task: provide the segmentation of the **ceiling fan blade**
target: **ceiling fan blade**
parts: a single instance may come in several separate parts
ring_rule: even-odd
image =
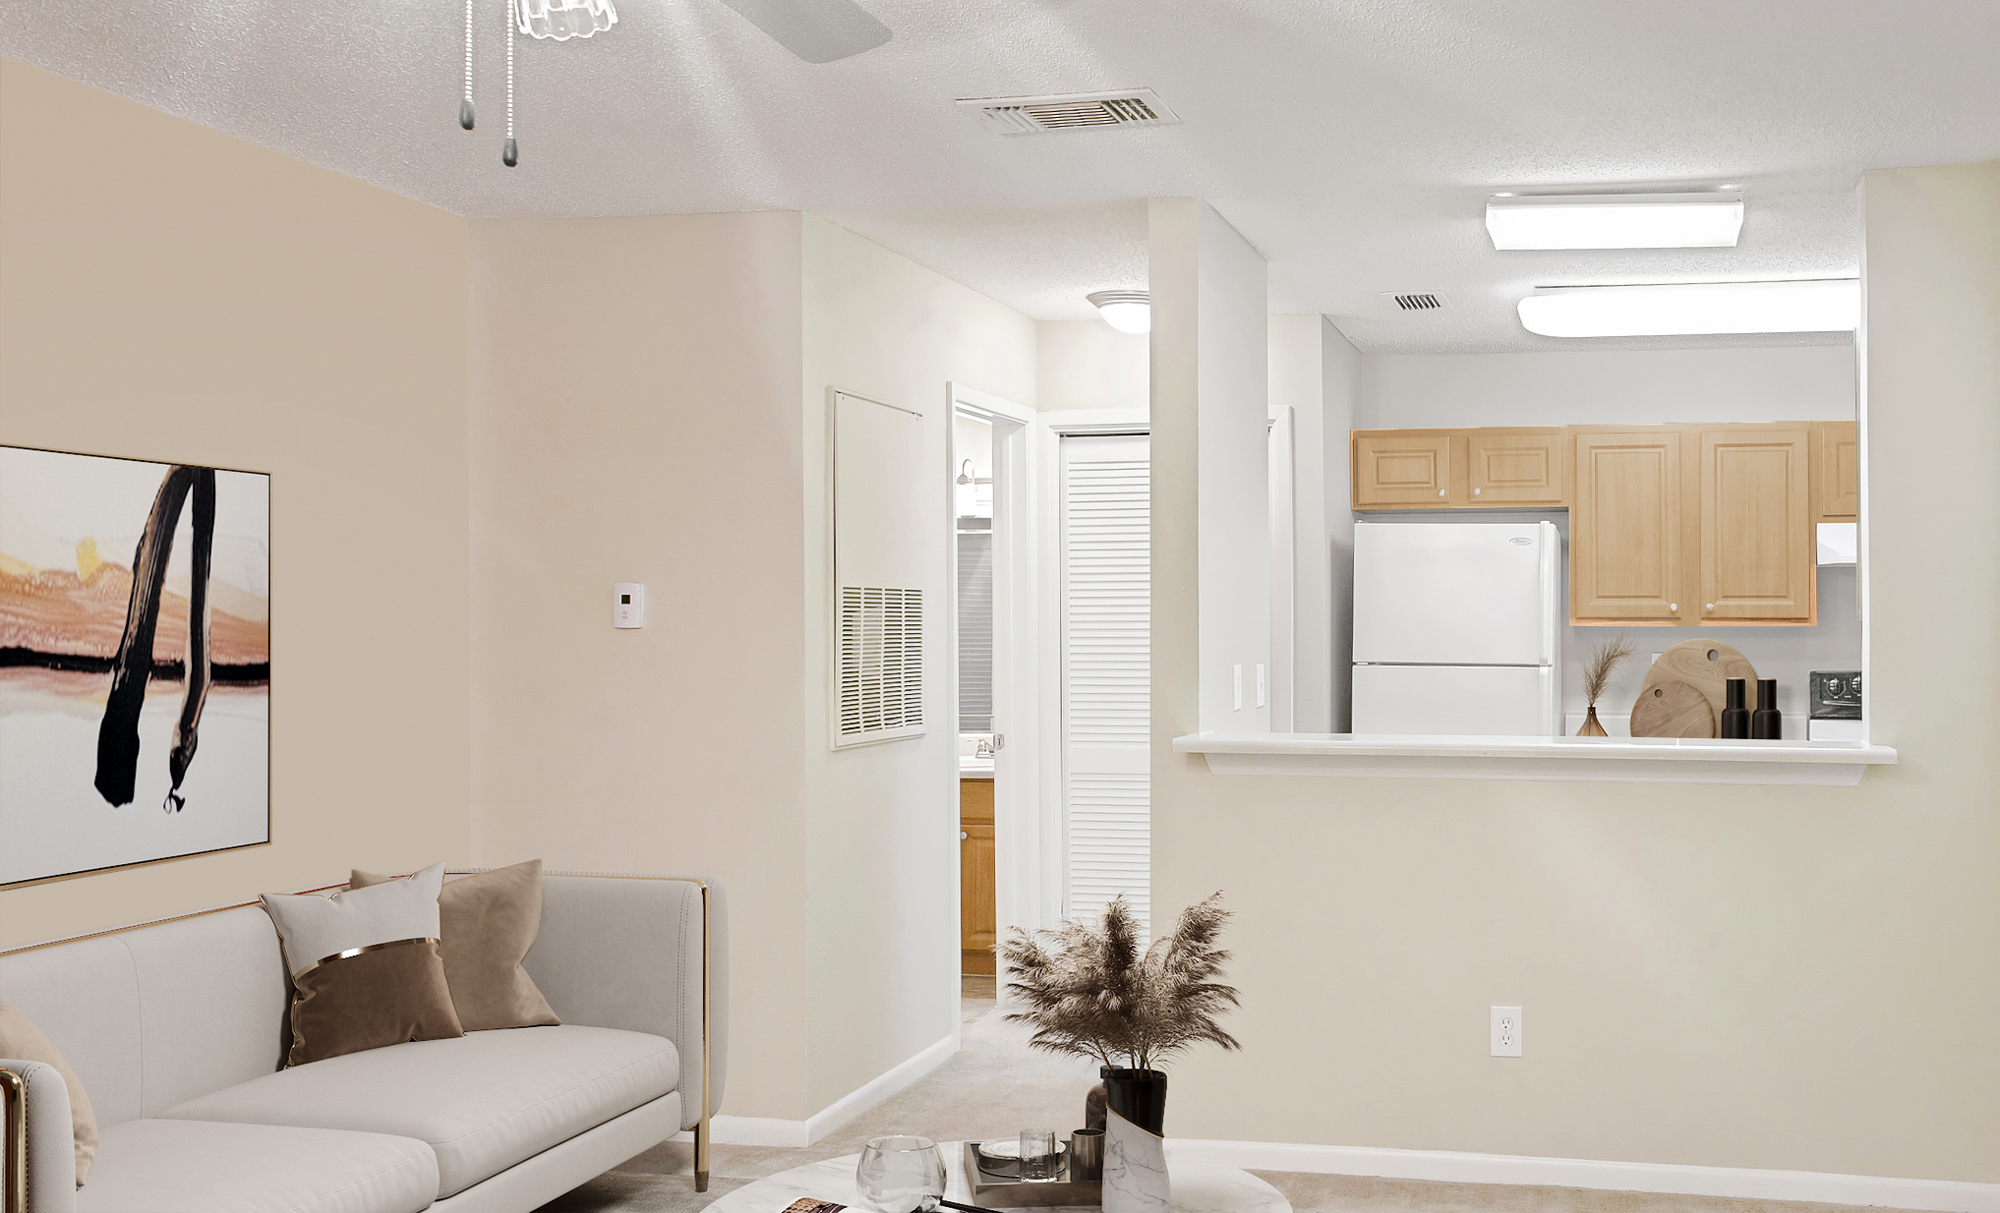
[[[893,37],[891,30],[851,0],[722,0],[728,6],[807,63],[826,63],[853,56],[887,43]]]

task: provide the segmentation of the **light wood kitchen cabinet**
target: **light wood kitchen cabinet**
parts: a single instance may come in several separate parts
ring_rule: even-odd
[[[1683,434],[1675,427],[1654,426],[1620,430],[1586,428],[1572,429],[1570,568],[1571,615],[1575,623],[1680,623],[1691,617],[1686,589]]]
[[[1808,498],[1811,428],[1758,425],[1705,429],[1699,433],[1700,619],[1705,622],[1811,622],[1815,616],[1817,561]]]
[[[1352,431],[1351,439],[1352,496],[1354,509],[1399,508],[1434,508],[1462,504],[1465,497],[1463,455],[1453,458],[1463,447],[1464,439],[1444,430],[1397,430],[1389,431]]]
[[[1859,493],[1858,438],[1856,422],[1820,422],[1812,426],[1811,474],[1815,521],[1850,521],[1858,517]]]
[[[1566,504],[1563,441],[1563,430],[1559,427],[1538,428],[1482,428],[1465,431],[1470,499],[1466,504],[1478,507],[1521,506],[1560,506]]]

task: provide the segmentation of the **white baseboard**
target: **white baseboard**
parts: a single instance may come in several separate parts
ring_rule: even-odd
[[[1795,1171],[1621,1162],[1398,1149],[1212,1140],[1177,1139],[1168,1137],[1168,1157],[1218,1162],[1246,1169],[1319,1173],[1463,1183],[1529,1185],[1883,1207],[1951,1213],[2000,1213],[2000,1184]]]
[[[716,1115],[711,1120],[711,1142],[722,1144],[802,1148],[814,1144],[888,1098],[904,1090],[943,1064],[958,1051],[959,1043],[956,1033],[940,1040],[804,1120]],[[684,1132],[673,1138],[677,1141],[692,1141],[692,1133]]]

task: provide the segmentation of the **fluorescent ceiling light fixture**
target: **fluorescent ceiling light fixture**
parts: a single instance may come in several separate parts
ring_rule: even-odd
[[[1834,279],[1563,287],[1542,288],[1519,302],[1518,313],[1525,328],[1536,334],[1555,337],[1661,336],[1851,331],[1857,327],[1860,306],[1859,279]]]
[[[1088,302],[1097,307],[1106,323],[1118,331],[1130,334],[1148,333],[1151,327],[1149,293],[1144,291],[1113,290],[1095,292],[1086,296]]]
[[[1546,250],[1735,247],[1745,212],[1740,195],[1713,193],[1543,196],[1493,195],[1486,204],[1486,225],[1496,250]]]

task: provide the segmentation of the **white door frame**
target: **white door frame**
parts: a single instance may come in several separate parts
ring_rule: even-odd
[[[1295,424],[1292,406],[1272,406],[1268,416],[1271,595],[1270,728],[1275,734],[1295,731],[1297,669],[1296,648],[1297,591],[1296,586]]]
[[[1054,466],[1041,447],[1053,442],[1036,411],[955,382],[948,384],[948,406],[953,418],[963,414],[992,424],[994,466],[993,731],[1004,739],[995,757],[996,927],[1003,938],[1010,928],[1037,930],[1055,926],[1060,917],[1046,913],[1050,895],[1047,858],[1052,851],[1060,862],[1060,799],[1055,800],[1054,833],[1048,832],[1045,785],[1060,772],[1043,760],[1043,642],[1040,623],[1043,535],[1041,502],[1054,496],[1043,487]],[[950,751],[952,788],[958,786],[956,532],[955,510],[947,510],[950,672],[949,689],[954,739]],[[959,464],[953,426],[948,426],[945,492],[954,493]],[[1059,910],[1060,883],[1052,889]]]

